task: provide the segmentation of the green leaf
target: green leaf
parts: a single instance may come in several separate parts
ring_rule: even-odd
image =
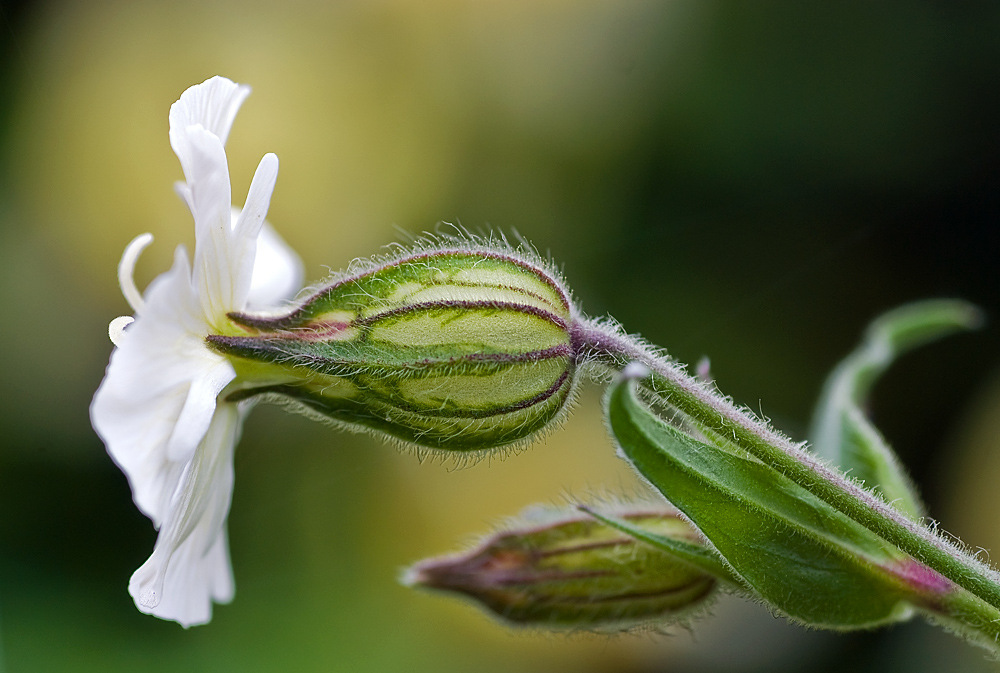
[[[915,518],[921,517],[924,512],[914,487],[897,458],[882,436],[865,415],[862,409],[875,382],[898,356],[912,349],[958,331],[975,328],[981,321],[981,314],[977,308],[965,302],[954,300],[932,300],[902,306],[884,314],[871,323],[858,347],[837,366],[828,378],[814,414],[811,436],[812,450],[869,487],[879,491],[901,511]]]
[[[606,406],[611,428],[624,454],[638,471],[701,530],[739,577],[771,607],[806,625],[838,629],[866,628],[908,618],[914,612],[907,599],[914,594],[899,570],[914,562],[892,546],[766,465],[694,440],[661,420],[637,399],[634,381],[618,380],[608,391]]]
[[[621,518],[606,516],[588,506],[580,505],[579,509],[597,520],[638,540],[668,553],[674,557],[714,576],[741,587],[742,582],[713,550],[705,546],[657,534]]]

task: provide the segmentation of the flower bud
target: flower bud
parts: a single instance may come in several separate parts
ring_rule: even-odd
[[[230,313],[234,333],[207,337],[211,346],[231,358],[244,384],[229,396],[230,401],[262,395],[279,396],[305,412],[433,448],[471,450],[500,446],[523,440],[546,427],[562,410],[573,389],[576,365],[570,334],[573,314],[568,293],[555,273],[530,255],[489,248],[460,248],[420,251],[338,279],[279,318]]]
[[[648,622],[674,621],[707,604],[718,583],[714,576],[661,549],[638,540],[596,519],[562,512],[545,524],[520,525],[506,532],[496,533],[467,554],[423,560],[406,571],[403,584],[461,593],[475,599],[503,619],[516,623],[542,626],[612,630]],[[689,545],[702,545],[695,531],[674,512],[652,509],[620,514],[620,519],[655,535]]]

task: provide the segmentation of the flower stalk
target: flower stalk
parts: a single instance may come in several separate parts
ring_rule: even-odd
[[[598,368],[597,375],[610,376],[637,361],[648,368],[648,375],[639,378],[639,384],[652,400],[675,409],[715,443],[744,451],[845,515],[971,594],[968,599],[950,599],[962,603],[963,623],[977,622],[977,632],[989,627],[990,641],[998,634],[996,618],[1000,609],[1000,574],[923,525],[911,519],[853,480],[830,468],[800,444],[796,444],[710,388],[706,383],[687,374],[680,366],[640,340],[628,336],[615,324],[605,321],[583,320],[574,325],[574,341],[590,363]]]

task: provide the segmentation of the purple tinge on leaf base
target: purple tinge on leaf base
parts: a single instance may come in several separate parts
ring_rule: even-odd
[[[908,558],[898,561],[886,569],[901,580],[906,588],[922,600],[931,605],[936,605],[938,599],[956,590],[955,585],[939,573],[929,568],[925,565],[913,559]]]

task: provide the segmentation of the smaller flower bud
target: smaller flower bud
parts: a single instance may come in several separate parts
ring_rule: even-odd
[[[404,584],[460,593],[473,598],[500,617],[516,624],[618,631],[641,623],[675,621],[706,605],[719,584],[714,576],[659,548],[640,541],[596,519],[573,512],[549,512],[546,523],[516,524],[512,529],[489,536],[478,547],[462,555],[427,559],[409,568],[401,579]],[[652,534],[690,545],[703,545],[695,531],[673,511],[652,508],[618,514],[619,518]]]
[[[525,439],[545,428],[561,413],[574,388],[576,361],[570,335],[573,313],[568,292],[557,275],[535,257],[508,249],[464,247],[429,249],[378,264],[338,279],[285,315],[272,318],[232,313],[233,334],[208,336],[210,346],[231,358],[243,385],[228,397],[229,401],[264,395],[277,396],[307,412],[355,427],[360,426],[424,446],[455,450],[472,450],[501,446]]]

